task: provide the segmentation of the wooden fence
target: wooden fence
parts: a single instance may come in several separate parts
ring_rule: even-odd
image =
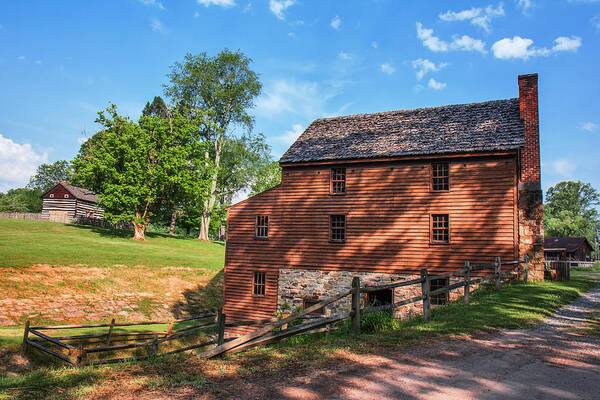
[[[42,220],[42,214],[40,213],[22,213],[4,212],[0,212],[0,218],[18,219],[29,220]]]
[[[426,269],[421,270],[421,276],[415,279],[376,286],[361,286],[360,278],[354,276],[350,289],[284,318],[272,318],[257,320],[226,322],[226,315],[221,312],[197,316],[168,322],[168,329],[162,332],[139,332],[113,333],[113,328],[118,327],[142,325],[167,324],[166,322],[124,323],[115,323],[114,318],[111,324],[47,326],[31,327],[28,321],[25,327],[22,348],[22,353],[30,346],[75,366],[97,364],[103,364],[146,359],[159,354],[171,354],[211,346],[215,346],[201,353],[201,357],[210,358],[226,354],[232,354],[254,347],[268,344],[294,335],[318,332],[328,328],[333,324],[351,317],[351,330],[354,335],[360,335],[360,316],[364,314],[393,309],[422,301],[424,321],[431,320],[431,296],[448,292],[464,287],[463,298],[465,304],[469,304],[472,285],[493,281],[496,289],[500,288],[503,279],[509,280],[521,277],[526,284],[528,280],[527,259],[507,262],[503,262],[497,256],[493,264],[470,265],[467,260],[463,268],[447,274],[430,275]],[[380,290],[411,286],[420,286],[421,295],[397,301],[392,304],[361,307],[361,294]],[[196,333],[209,331],[213,333],[209,340],[162,353],[158,345]],[[151,348],[151,355],[95,360],[86,360],[87,354],[115,351],[142,347]],[[108,327],[107,333],[53,337],[40,331],[49,330]],[[335,302],[342,300],[351,295],[351,309],[331,316],[315,317],[314,313]],[[225,327],[252,326],[263,325],[257,329],[240,337],[225,339]],[[460,279],[459,281],[431,291],[431,280],[450,278]],[[72,344],[73,340],[94,340],[102,345],[96,347],[86,347]],[[184,321],[208,319],[207,321],[177,329],[173,329],[175,323]],[[121,344],[112,344],[122,337],[127,339],[134,335],[139,341]],[[59,347],[62,352],[49,348],[48,343]],[[288,326],[294,321],[301,321],[300,325]],[[34,340],[30,335],[37,336]]]

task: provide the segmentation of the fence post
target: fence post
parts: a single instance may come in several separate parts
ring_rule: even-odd
[[[423,316],[425,321],[429,321],[431,318],[431,314],[430,289],[430,280],[427,269],[421,269],[421,276],[423,279],[422,285],[423,305]]]
[[[226,316],[227,315],[222,312],[222,308],[218,310],[217,319],[218,319],[217,324],[218,334],[217,345],[219,346],[223,344],[224,343],[224,339],[225,325]]]
[[[106,346],[109,346],[115,322],[115,321],[114,317],[111,321],[109,329],[105,343]]]
[[[27,348],[27,344],[30,326],[30,321],[28,320],[27,319],[24,330],[23,341],[21,347],[21,355],[25,355],[26,350]]]
[[[176,320],[172,319],[165,334],[165,337],[167,337],[171,336],[175,321]]]
[[[360,329],[361,331],[360,322],[360,278],[355,276],[352,281],[352,309],[353,313],[352,316],[352,333],[357,336],[360,335]]]
[[[464,304],[467,305],[469,304],[470,296],[470,263],[467,259],[467,261],[465,261],[465,278],[464,295]]]
[[[76,354],[76,365],[77,367],[81,366],[86,355],[85,349],[83,348],[83,344],[82,344],[78,346]]]
[[[495,289],[500,289],[501,285],[501,259],[498,255],[495,259]]]
[[[158,354],[158,334],[154,334],[152,344],[152,352],[153,356],[157,356]]]
[[[524,256],[524,268],[523,275],[524,283],[528,284],[528,256],[526,253]]]

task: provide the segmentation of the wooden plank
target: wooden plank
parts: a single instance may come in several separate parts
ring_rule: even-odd
[[[41,333],[36,330],[37,329],[30,328],[29,331],[30,333],[35,335],[57,345],[66,349],[75,349],[75,347],[69,344],[62,342],[61,341],[54,338]]]
[[[109,327],[112,325],[109,323],[103,323],[99,324],[75,325],[38,326],[30,328],[32,329],[41,330],[67,329],[90,328],[105,327]],[[172,321],[149,321],[147,322],[125,323],[115,323],[114,326],[116,327],[135,326],[158,325],[168,325]],[[213,312],[209,314],[205,314],[198,316],[174,320],[175,323],[180,322],[211,317],[215,315]]]
[[[501,259],[498,255],[495,259],[495,277],[496,275],[495,282],[495,288],[496,290],[500,289],[501,285]]]
[[[464,293],[463,298],[464,304],[468,305],[470,300],[470,263],[467,259],[467,261],[465,261],[465,274],[464,281],[465,279]]]
[[[30,328],[30,320],[27,320],[25,325],[24,330],[23,339],[20,351],[21,355],[25,355],[27,348],[28,337]]]
[[[153,341],[146,342],[139,342],[129,343],[118,345],[105,346],[88,348],[86,350],[87,353],[91,353],[111,351],[127,349],[133,348],[144,347],[148,347],[153,345]],[[155,334],[154,337],[158,337]]]
[[[114,317],[111,321],[111,322],[107,336],[105,344],[107,346],[109,346],[115,322],[115,321]]]
[[[31,340],[27,340],[27,344],[37,349],[47,353],[68,363],[75,366],[75,362],[68,357],[60,353],[54,351],[45,347],[38,343]]]
[[[393,309],[401,306],[411,304],[420,301],[424,299],[423,295],[407,299],[391,304],[387,304],[385,305],[368,307],[361,310],[362,313],[370,313],[380,311]]]
[[[280,320],[279,318],[265,318],[267,319],[251,320],[246,320],[231,322],[226,322],[225,326],[227,327],[231,327],[250,326],[257,325],[268,324],[276,322]]]
[[[374,286],[367,286],[361,287],[361,293],[365,293],[382,290],[395,288],[407,286],[417,284],[423,283],[423,277],[415,279],[387,284]]]
[[[460,274],[463,274],[467,271],[463,268],[456,271],[443,274],[439,274],[433,275],[430,276],[430,280],[439,279],[445,279],[453,277]]]
[[[423,312],[424,320],[428,322],[431,318],[430,287],[430,281],[428,275],[427,269],[421,269],[421,278],[423,279],[422,286],[423,308]]]
[[[197,344],[178,349],[171,351],[163,353],[163,354],[168,355],[174,354],[198,348],[204,347],[218,343],[217,342],[217,340],[213,340],[211,341],[206,342],[199,344]]]
[[[465,281],[461,281],[454,284],[448,285],[438,289],[434,290],[429,293],[431,297],[432,296],[441,293],[448,292],[455,289],[465,286]]]
[[[218,337],[217,342],[218,345],[222,345],[224,342],[225,326],[226,318],[226,314],[224,314],[220,309],[218,313],[217,328],[217,333]]]
[[[335,296],[307,308],[289,317],[285,318],[249,333],[229,342],[203,353],[202,356],[207,358],[211,358],[249,341],[265,334],[283,325],[298,319],[304,316],[320,309],[327,305],[339,300],[344,297],[348,296],[351,292],[351,290],[347,290]]]
[[[355,336],[359,336],[361,328],[360,323],[360,312],[361,308],[360,301],[361,288],[360,287],[360,279],[358,276],[354,276],[352,282],[352,298],[351,302],[352,306],[352,332]]]

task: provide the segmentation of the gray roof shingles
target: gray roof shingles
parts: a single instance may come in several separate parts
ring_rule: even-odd
[[[297,163],[315,161],[361,159],[414,155],[425,155],[488,151],[514,150],[524,146],[524,129],[519,110],[519,98],[478,103],[384,112],[371,114],[362,114],[331,118],[317,119],[312,123],[280,159],[280,163]]]
[[[93,192],[87,189],[75,186],[65,181],[59,181],[59,184],[63,185],[63,187],[67,190],[77,199],[97,203],[98,199],[97,195]]]

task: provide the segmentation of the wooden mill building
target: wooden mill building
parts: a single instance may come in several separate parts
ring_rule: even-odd
[[[103,219],[103,209],[97,205],[98,201],[97,195],[90,190],[72,185],[65,181],[59,181],[56,185],[42,195],[42,218],[55,222],[65,222],[63,223],[73,222],[76,218],[81,217],[99,219]]]
[[[224,311],[230,321],[273,317],[275,311],[307,306],[349,288],[352,276],[359,276],[364,283],[383,283],[416,278],[423,267],[434,273],[454,271],[468,260],[472,263],[491,263],[496,255],[510,261],[529,255],[533,279],[543,279],[543,233],[539,138],[537,74],[518,76],[519,97],[478,103],[345,116],[315,120],[280,159],[282,182],[276,187],[231,206],[228,211],[228,233],[225,264]],[[392,292],[379,294],[386,302],[406,293]]]
[[[592,261],[592,254],[593,248],[585,237],[546,237],[544,240],[544,251],[546,260],[577,261]]]

